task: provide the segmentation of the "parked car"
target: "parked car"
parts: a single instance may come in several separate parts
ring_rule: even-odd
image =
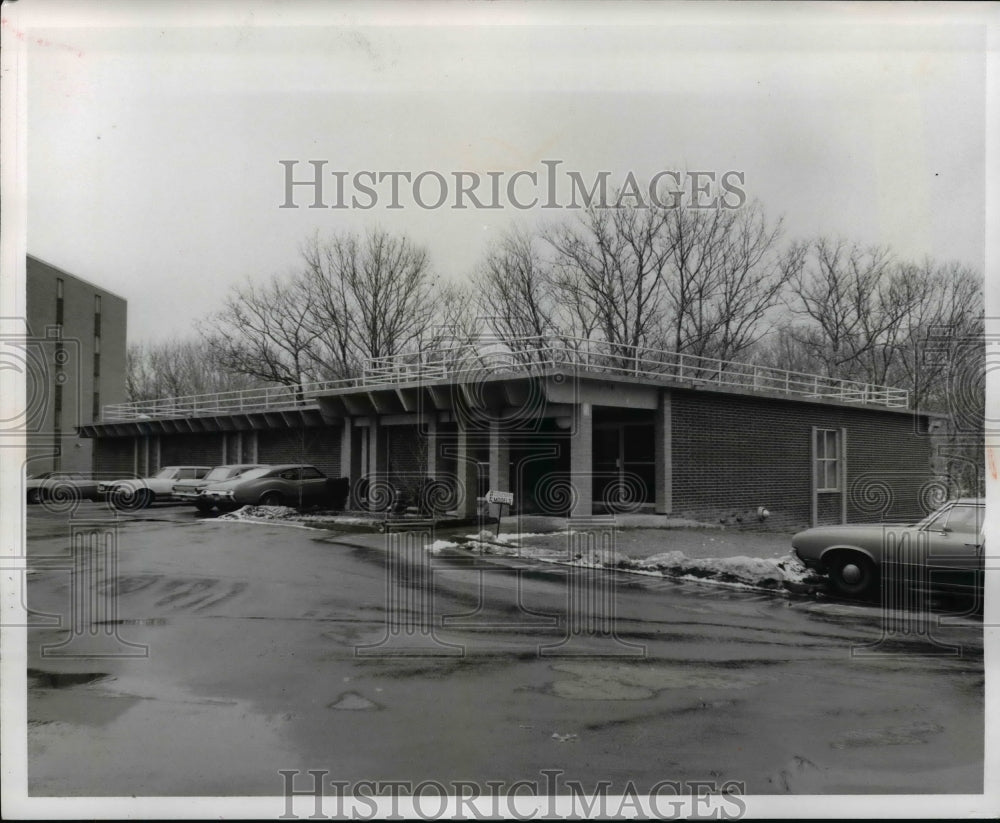
[[[345,478],[331,479],[312,465],[284,464],[253,469],[234,479],[205,486],[199,494],[205,506],[215,506],[224,511],[233,510],[245,505],[282,505],[298,507],[309,505],[327,505],[333,508],[342,508],[347,494],[349,481]]]
[[[208,466],[168,466],[162,468],[155,474],[147,478],[127,478],[98,483],[98,494],[105,498],[116,508],[124,510],[133,510],[145,508],[153,503],[173,500],[173,487],[177,481],[202,478],[213,468]]]
[[[173,485],[172,492],[175,500],[195,505],[199,511],[205,512],[213,509],[213,504],[209,503],[200,497],[199,492],[205,486],[237,477],[252,469],[262,468],[261,464],[228,464],[212,468],[204,477],[181,480]]]
[[[983,525],[985,512],[985,500],[976,498],[964,498],[949,502],[917,523],[827,526],[808,529],[792,537],[793,551],[808,568],[827,574],[834,588],[841,594],[853,597],[871,597],[879,591],[881,576],[941,591],[974,592],[982,586],[984,547]]]
[[[79,472],[48,471],[26,479],[26,503],[36,504],[49,500],[64,502],[85,499],[94,500],[98,499],[98,481]]]

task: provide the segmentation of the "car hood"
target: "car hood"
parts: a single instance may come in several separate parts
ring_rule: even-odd
[[[794,535],[792,539],[793,546],[800,542],[816,540],[828,540],[833,541],[847,539],[855,539],[868,534],[875,536],[880,535],[887,529],[894,529],[911,528],[916,524],[901,522],[892,523],[884,522],[883,523],[863,524],[833,525],[815,527],[801,531]]]

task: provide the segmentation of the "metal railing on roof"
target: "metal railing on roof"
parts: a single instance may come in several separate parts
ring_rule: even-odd
[[[436,382],[478,380],[486,377],[538,373],[544,370],[565,369],[588,375],[605,375],[743,390],[892,408],[908,408],[908,390],[850,380],[657,349],[578,338],[551,340],[535,337],[525,337],[492,344],[473,343],[369,359],[361,376],[336,380],[105,405],[102,423],[134,420],[276,410],[315,404],[316,398],[343,389]]]

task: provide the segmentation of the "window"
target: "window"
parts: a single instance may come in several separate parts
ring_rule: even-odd
[[[956,505],[938,512],[924,527],[927,531],[941,531],[945,530],[973,535],[978,534],[982,527],[982,512],[980,507],[969,505]]]
[[[315,467],[307,466],[302,468],[302,479],[317,479],[326,477]]]
[[[101,416],[101,412],[100,393],[95,390],[93,394],[92,409],[92,419],[95,421],[99,420]]]
[[[815,481],[817,491],[840,491],[840,468],[841,434],[839,430],[825,429],[816,429],[815,434]]]
[[[55,321],[57,325],[63,325],[64,307],[64,281],[60,278],[56,278],[56,316]]]
[[[99,338],[101,334],[101,299],[100,295],[95,295],[94,312],[94,334],[95,338]]]
[[[57,426],[59,416],[61,415],[63,403],[63,386],[57,384],[54,388],[54,395],[53,404],[54,410],[57,420]]]

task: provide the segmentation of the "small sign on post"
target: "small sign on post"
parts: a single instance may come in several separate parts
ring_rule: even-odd
[[[512,492],[488,490],[486,496],[486,500],[488,504],[496,504],[500,507],[498,511],[497,533],[499,536],[500,530],[500,525],[504,506],[512,507],[514,500],[514,496]]]

